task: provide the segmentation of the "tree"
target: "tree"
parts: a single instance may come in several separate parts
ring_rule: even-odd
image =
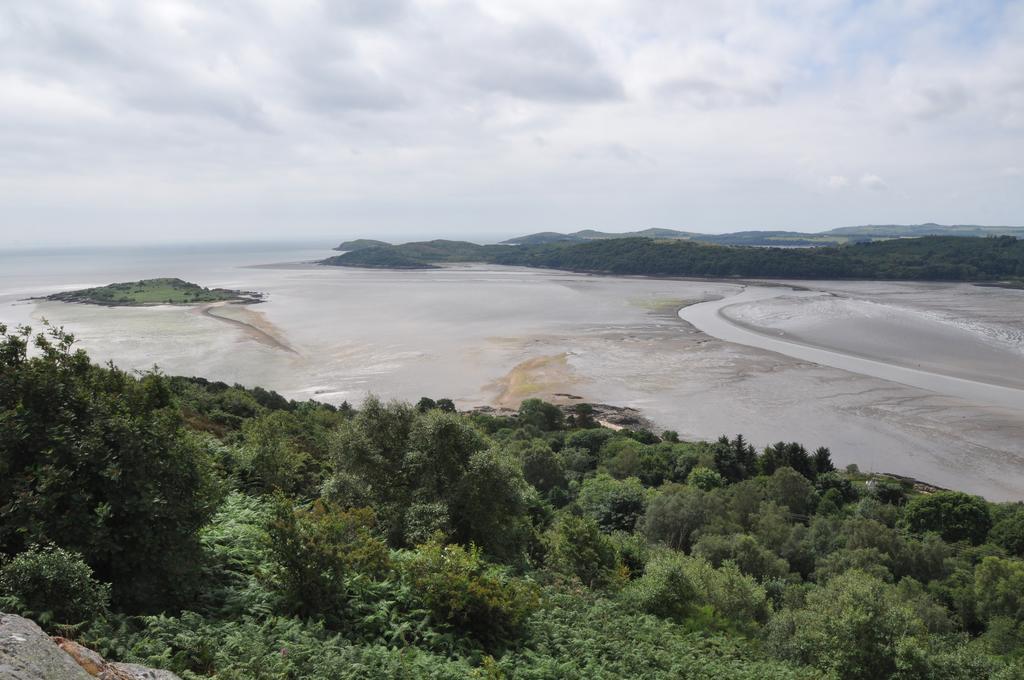
[[[430,543],[420,547],[403,566],[403,574],[410,582],[414,595],[431,613],[436,622],[443,626],[449,626],[479,642],[492,651],[501,650],[519,639],[528,616],[538,607],[538,594],[535,587],[528,583],[508,576],[503,570],[487,563],[476,548]]]
[[[672,484],[667,486],[650,500],[643,525],[644,531],[649,539],[654,542],[661,542],[672,548],[686,551],[690,550],[698,532],[715,517],[721,514],[722,509],[720,501],[716,497],[697,488],[685,485]]]
[[[763,581],[772,578],[785,578],[789,573],[789,566],[787,562],[759,543],[756,538],[748,534],[733,534],[728,536],[718,535],[707,535],[700,538],[694,546],[692,555],[704,558],[715,567],[720,567],[727,561],[733,562],[742,573]]]
[[[463,475],[453,491],[454,498],[451,504],[451,518],[456,540],[464,544],[476,544],[488,554],[502,561],[516,561],[524,554],[531,529],[527,514],[529,493],[535,494],[523,478],[520,466],[511,455],[500,449],[493,448],[473,454]]]
[[[563,419],[562,411],[556,406],[538,399],[527,399],[521,402],[518,412],[519,421],[525,425],[531,425],[542,431],[550,431],[558,429],[562,425]]]
[[[585,585],[591,588],[602,588],[620,585],[626,581],[626,575],[611,539],[602,532],[596,521],[591,518],[563,515],[554,523],[545,536],[547,551],[545,565],[557,573],[576,577]]]
[[[855,570],[838,575],[808,595],[806,606],[799,609],[782,611],[772,619],[768,633],[768,645],[777,655],[802,663],[811,664],[844,680],[871,680],[894,677],[898,669],[907,672],[906,663],[918,639],[926,635],[925,626],[912,610],[899,600],[895,587],[862,572]]]
[[[702,490],[707,491],[724,486],[726,482],[722,475],[715,470],[702,466],[698,466],[693,469],[687,477],[686,483]]]
[[[904,518],[910,530],[919,533],[931,531],[939,533],[948,542],[967,541],[974,545],[984,542],[991,526],[991,517],[987,503],[981,498],[960,492],[943,491],[915,497],[908,503],[904,513]]]
[[[989,535],[989,539],[994,543],[1002,547],[1011,554],[1020,557],[1024,557],[1024,509],[1019,508],[1005,516],[995,523]]]
[[[183,432],[180,412],[173,406],[166,378],[153,372],[139,379],[118,369],[93,366],[85,352],[72,350],[74,337],[57,328],[34,338],[37,354],[28,358],[29,329],[12,335],[0,324],[0,480],[0,552],[17,553],[33,543],[53,543],[81,555],[100,581],[111,583],[113,600],[130,611],[150,611],[184,605],[195,591],[199,547],[196,533],[212,514],[221,496],[206,439]]]
[[[567,482],[563,466],[558,457],[547,444],[542,442],[531,446],[521,454],[524,479],[539,491],[545,494],[555,488],[565,487]]]
[[[593,477],[585,480],[581,488],[577,502],[584,513],[595,519],[602,530],[607,532],[618,531],[632,532],[644,512],[646,505],[646,492],[639,480],[635,478],[617,480],[607,474],[601,473]]]
[[[271,556],[276,566],[276,576],[273,581],[290,613],[305,617],[317,616],[336,628],[353,620],[350,603],[353,593],[359,591],[359,581],[383,578],[392,567],[386,545],[376,534],[374,512],[369,509],[342,510],[330,504],[318,501],[308,508],[296,507],[285,497],[279,496],[275,502],[274,513],[267,527]]]
[[[797,471],[788,467],[783,467],[776,470],[767,481],[766,486],[769,498],[780,504],[789,508],[791,512],[797,515],[806,516],[812,514],[817,504],[818,497],[811,482]]]
[[[1024,562],[1020,561],[989,556],[984,558],[975,570],[974,588],[978,616],[984,622],[1000,616],[1011,618],[1019,624],[1024,622]]]
[[[110,596],[110,587],[99,582],[94,578],[92,570],[84,561],[81,555],[49,545],[45,546],[34,546],[0,565],[0,595],[13,596],[26,613],[49,623],[75,624],[98,619],[106,613]]]

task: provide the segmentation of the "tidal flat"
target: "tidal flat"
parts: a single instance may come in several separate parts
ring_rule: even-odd
[[[658,425],[692,439],[742,433],[760,446],[780,439],[830,447],[837,463],[904,475],[1002,500],[1024,497],[1024,409],[909,385],[714,337],[679,318],[679,308],[742,294],[745,283],[605,277],[542,270],[470,265],[419,271],[364,270],[303,264],[327,256],[327,249],[266,249],[257,252],[169,253],[108,263],[99,258],[61,268],[52,261],[21,262],[0,276],[0,321],[10,324],[48,320],[75,333],[95,361],[111,360],[124,369],[161,371],[272,388],[291,398],[357,403],[369,392],[388,398],[451,397],[461,406],[514,404],[523,397],[538,396],[556,401],[582,400],[636,407]],[[791,282],[797,293],[726,307],[729,322],[760,332],[900,366],[919,364],[922,370],[1020,391],[1024,384],[1024,291],[955,284],[854,282]],[[158,275],[177,276],[205,286],[260,291],[267,301],[255,307],[210,309],[173,307],[110,308],[23,299],[73,288]]]

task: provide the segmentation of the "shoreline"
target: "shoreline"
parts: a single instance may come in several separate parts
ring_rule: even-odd
[[[738,344],[853,373],[925,390],[934,393],[1015,410],[1024,410],[1024,389],[924,370],[847,351],[834,349],[770,334],[744,323],[732,319],[724,313],[726,307],[776,297],[784,293],[764,294],[752,287],[746,287],[738,295],[681,308],[678,317],[706,335],[728,343]]]
[[[214,313],[214,310],[234,303],[223,301],[199,305],[194,311],[198,314],[238,327],[250,338],[261,344],[299,356],[298,352],[282,340],[253,324]]]

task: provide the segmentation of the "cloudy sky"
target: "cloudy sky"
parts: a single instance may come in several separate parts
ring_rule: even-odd
[[[11,0],[0,3],[0,236],[6,244],[130,240],[459,235],[484,239],[548,229],[675,227],[713,232],[758,228],[813,230],[864,223],[949,223],[1024,224],[1024,0],[790,0],[775,2],[720,0],[145,0]]]

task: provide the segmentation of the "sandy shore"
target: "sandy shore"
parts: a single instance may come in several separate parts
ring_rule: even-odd
[[[231,325],[242,330],[248,337],[264,345],[287,352],[298,355],[296,351],[283,340],[283,333],[264,317],[261,313],[236,305],[229,306],[228,302],[219,302],[200,306],[196,308],[196,312],[202,315]],[[225,314],[236,314],[244,319],[233,318]]]
[[[765,329],[737,319],[728,314],[729,308],[755,301],[762,301],[797,292],[786,288],[750,286],[736,296],[691,306],[680,310],[679,316],[705,333],[726,341],[776,352],[802,360],[922,389],[975,402],[983,402],[1006,408],[1024,410],[1024,390],[951,374],[924,370],[892,359],[885,361],[849,350],[842,351],[811,344],[789,334],[784,338]]]

